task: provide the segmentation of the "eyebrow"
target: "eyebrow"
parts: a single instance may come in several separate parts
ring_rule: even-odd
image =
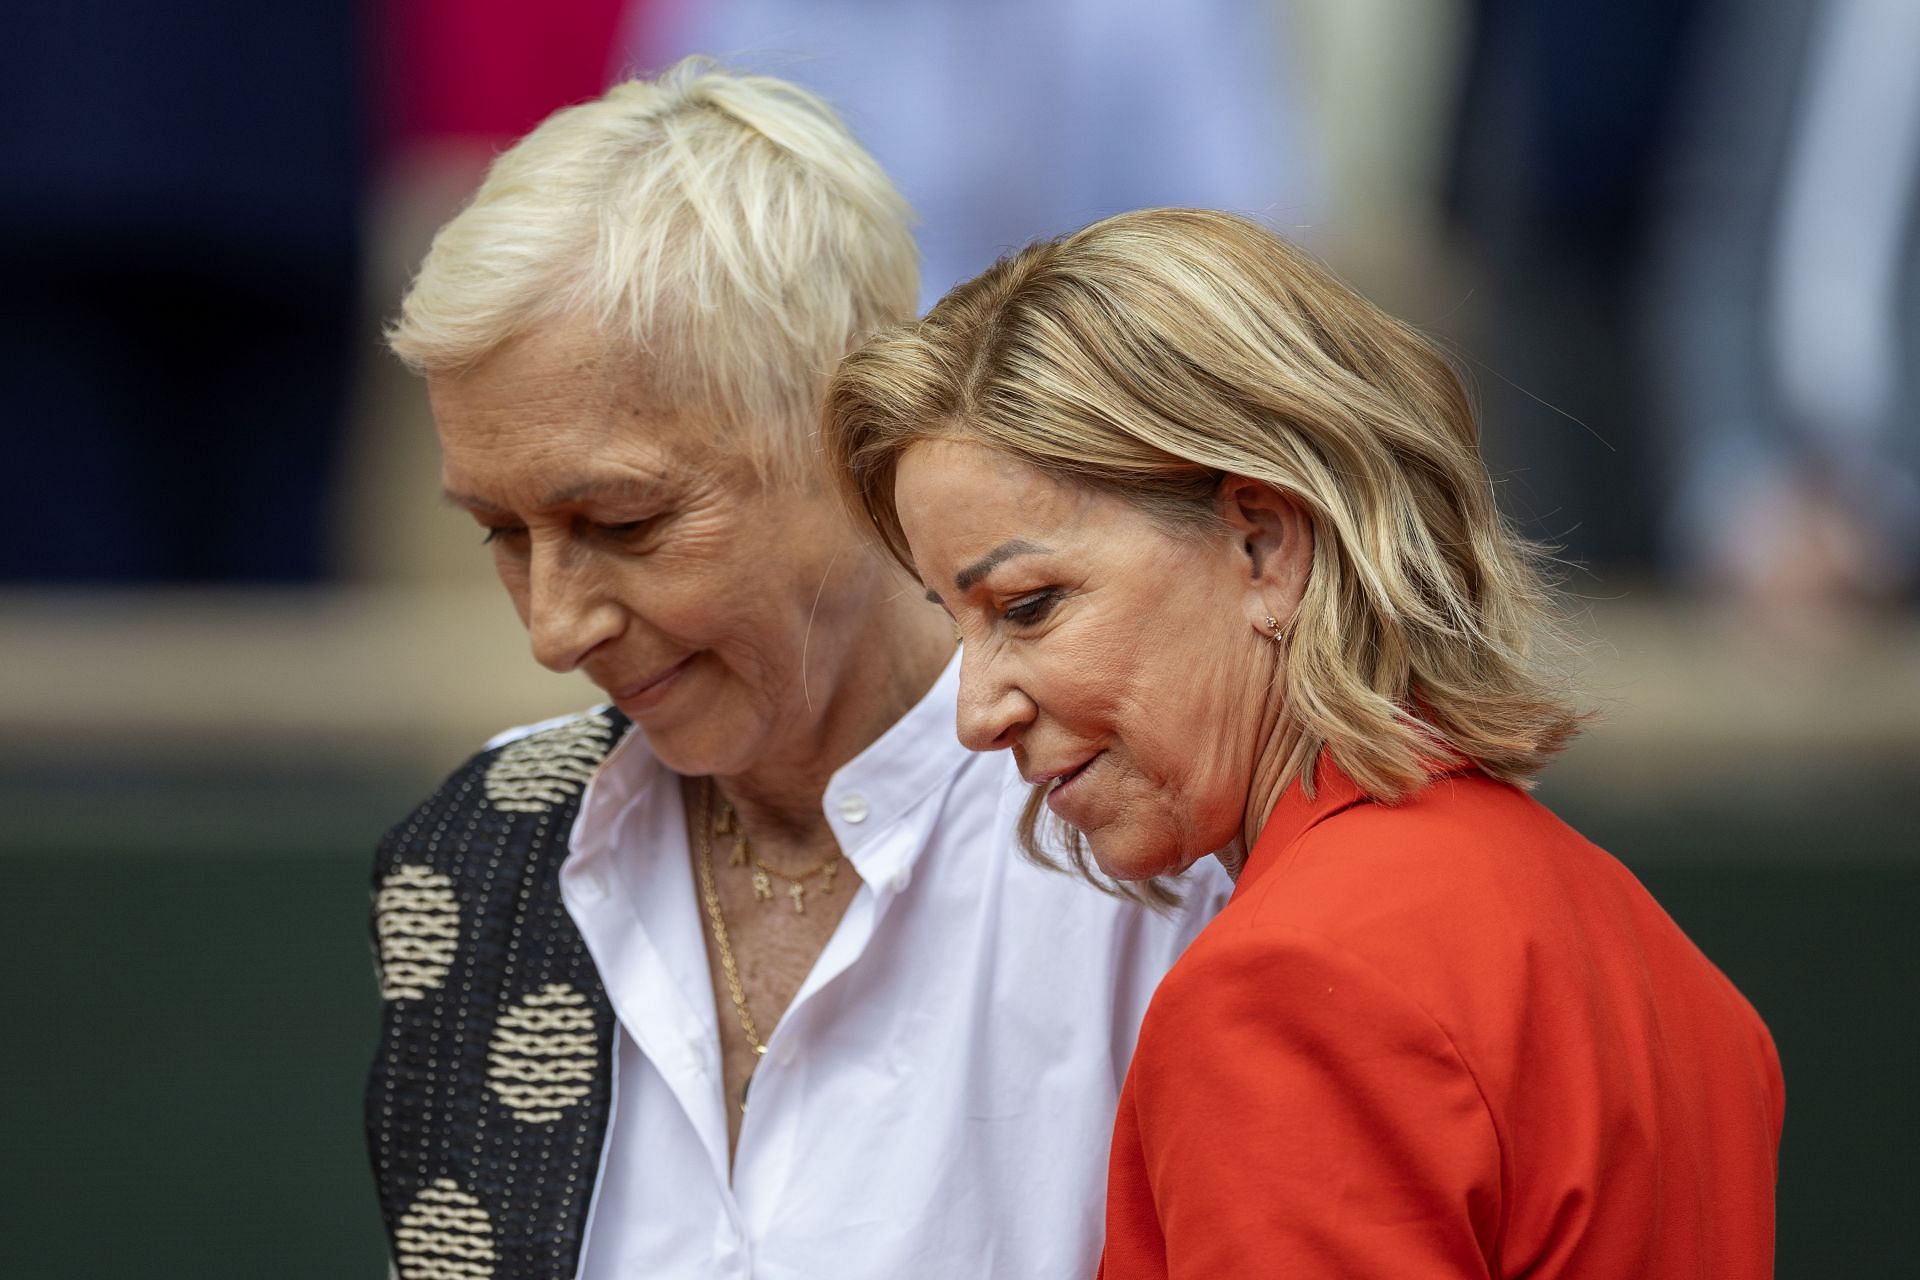
[[[448,505],[464,509],[483,511],[491,513],[503,513],[504,509],[487,500],[450,489],[442,489],[442,501]]]
[[[1001,563],[1018,556],[1050,553],[1051,549],[1016,537],[1004,543],[955,575],[955,589],[964,594]]]
[[[657,484],[637,478],[629,477],[616,479],[585,480],[568,485],[548,495],[540,505],[544,509],[567,506],[589,498],[643,496],[651,496],[657,492]],[[443,501],[458,507],[503,515],[508,510],[486,499],[451,489],[443,489]]]
[[[580,481],[549,494],[543,505],[547,507],[566,506],[589,498],[651,496],[658,492],[659,483],[631,476],[618,478],[608,478]]]

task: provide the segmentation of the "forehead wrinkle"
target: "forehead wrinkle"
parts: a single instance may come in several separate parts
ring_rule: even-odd
[[[662,487],[658,480],[638,476],[588,477],[564,484],[550,491],[534,506],[533,510],[549,510],[565,508],[594,498],[655,497]],[[472,511],[494,514],[508,514],[511,508],[491,499],[448,486],[443,488],[442,499],[447,504]]]
[[[614,478],[590,478],[571,483],[551,492],[545,499],[543,505],[550,508],[572,505],[589,498],[639,496],[651,496],[660,487],[654,482],[633,476]]]

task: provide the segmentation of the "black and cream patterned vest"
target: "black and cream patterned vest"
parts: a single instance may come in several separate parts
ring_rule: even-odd
[[[614,1015],[587,949],[561,901],[558,874],[586,781],[631,724],[610,708],[560,722],[475,756],[379,844],[374,876],[373,933],[384,1005],[380,1042],[364,1102],[370,1153],[395,1271],[402,1280],[572,1280],[608,1124]]]

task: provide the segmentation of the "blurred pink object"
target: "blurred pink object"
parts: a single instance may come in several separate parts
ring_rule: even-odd
[[[616,33],[633,27],[636,16],[628,12],[648,7],[623,0],[569,0],[564,5],[527,0],[398,0],[381,6],[377,19],[387,144],[394,149],[455,138],[484,139],[501,145],[519,137],[557,108],[599,95],[614,73]]]

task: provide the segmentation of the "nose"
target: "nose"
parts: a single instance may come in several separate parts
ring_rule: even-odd
[[[963,650],[956,730],[961,743],[972,751],[985,752],[1013,747],[1038,711],[1033,701],[1006,669],[1007,665],[968,645]]]
[[[600,581],[593,565],[578,563],[566,545],[542,545],[536,541],[527,566],[527,587],[524,619],[534,657],[543,666],[559,674],[573,671],[596,647],[618,634],[622,624],[622,610]]]

